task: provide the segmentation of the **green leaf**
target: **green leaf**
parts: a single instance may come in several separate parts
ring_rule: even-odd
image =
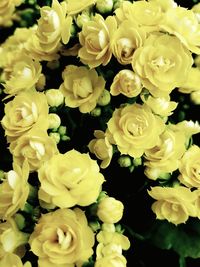
[[[189,257],[194,258],[200,258],[200,221],[198,220],[192,219],[185,224],[183,224],[176,226],[172,224],[165,221],[159,221],[155,224],[151,230],[150,234],[147,237],[151,243],[162,249],[172,249],[175,251],[183,258]]]

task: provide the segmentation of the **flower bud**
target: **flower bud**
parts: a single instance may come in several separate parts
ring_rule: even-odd
[[[192,103],[196,105],[200,105],[200,89],[199,91],[195,91],[190,94],[190,98]]]
[[[49,115],[48,113],[49,128],[50,129],[56,129],[60,126],[61,122],[61,121],[60,117],[56,114],[54,113],[50,113]]]
[[[82,28],[84,24],[91,20],[90,14],[88,10],[87,9],[85,10],[80,14],[78,14],[78,16],[76,18],[76,23],[79,28]]]
[[[56,132],[53,132],[49,133],[49,135],[55,142],[57,145],[60,141],[60,134]]]
[[[97,107],[93,109],[90,113],[93,117],[99,117],[101,114],[101,108],[99,107]]]
[[[131,158],[128,156],[123,156],[125,155],[121,156],[118,158],[118,163],[120,166],[121,167],[130,167],[132,165]]]
[[[58,129],[58,133],[62,136],[66,134],[67,130],[67,127],[65,126],[60,126]]]
[[[96,5],[96,7],[97,11],[98,11],[103,14],[108,13],[110,13],[112,11],[113,7],[113,0],[97,0]]]
[[[66,135],[62,135],[61,138],[62,141],[69,141],[70,139],[70,137]]]
[[[23,215],[18,213],[17,213],[14,215],[14,219],[16,223],[19,230],[22,230],[25,226],[25,219]]]
[[[50,89],[48,90],[47,90],[45,94],[46,94],[47,101],[49,106],[53,107],[57,107],[63,103],[64,99],[64,97],[62,93],[57,89]]]
[[[104,106],[110,103],[111,98],[110,93],[108,90],[104,89],[97,102],[98,105],[103,106]]]
[[[114,8],[114,10],[120,7],[124,0],[114,0],[113,10]]]
[[[97,211],[97,215],[102,222],[107,223],[115,223],[122,219],[123,213],[123,211],[124,207],[122,202],[112,197],[107,197],[103,199],[102,199],[98,205]]]
[[[142,159],[140,158],[134,158],[133,161],[133,165],[136,167],[142,165]]]
[[[103,223],[101,228],[102,228],[103,231],[112,232],[114,233],[115,231],[115,225],[112,223]]]

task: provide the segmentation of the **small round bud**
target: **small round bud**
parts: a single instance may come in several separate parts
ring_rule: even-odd
[[[64,97],[62,93],[57,89],[50,89],[45,92],[47,100],[48,105],[51,107],[57,107],[63,103],[64,99]]]
[[[136,167],[142,165],[142,159],[140,158],[134,158],[133,161],[133,165]]]
[[[97,107],[93,109],[90,113],[93,117],[99,117],[101,114],[101,108],[99,107]]]
[[[60,126],[61,122],[61,121],[60,117],[56,114],[55,113],[52,113],[48,114],[49,127],[47,128],[52,129],[56,129]]]
[[[57,145],[60,141],[60,134],[56,132],[53,132],[49,133],[49,135],[56,143]]]
[[[195,91],[190,94],[190,98],[192,103],[196,105],[200,105],[200,89],[199,91]]]
[[[160,173],[158,178],[164,180],[169,180],[171,178],[171,174],[169,173]]]
[[[97,211],[97,215],[102,222],[107,223],[115,223],[122,219],[123,213],[123,211],[124,207],[122,202],[112,197],[107,197],[103,199],[102,199],[98,205]]]
[[[58,128],[58,132],[61,136],[66,134],[67,130],[67,127],[65,126],[61,126]]]
[[[18,230],[22,230],[25,226],[25,220],[24,216],[18,213],[17,212],[14,216],[14,219],[16,223],[18,228],[20,229]]]
[[[113,7],[113,0],[97,0],[96,5],[96,7],[97,11],[98,11],[103,14],[110,13],[112,11]]]
[[[70,141],[70,137],[66,135],[62,135],[61,138],[62,141]]]
[[[110,93],[108,90],[104,89],[97,102],[98,105],[103,106],[104,106],[110,103],[111,98]]]
[[[91,20],[90,14],[88,10],[84,10],[80,15],[79,13],[77,17],[76,18],[76,23],[79,28],[82,28],[84,24]]]
[[[128,156],[122,155],[124,156],[120,156],[118,159],[118,163],[120,166],[121,167],[130,167],[132,165],[131,158]]]
[[[112,223],[103,223],[101,229],[104,231],[111,232],[115,232],[115,225]]]

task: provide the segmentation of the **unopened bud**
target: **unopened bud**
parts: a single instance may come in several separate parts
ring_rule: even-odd
[[[133,165],[136,167],[142,165],[142,159],[140,158],[134,158],[133,161]]]
[[[60,117],[56,114],[54,113],[50,113],[49,115],[48,113],[48,117],[49,127],[47,128],[52,129],[56,129],[60,126],[61,122],[61,121]]]
[[[112,197],[105,197],[99,202],[97,211],[97,215],[102,222],[107,223],[117,223],[122,218],[123,214],[124,206],[122,202]]]
[[[111,98],[110,93],[108,90],[104,89],[97,102],[98,105],[103,106],[104,106],[110,103]]]
[[[93,117],[99,117],[101,114],[101,108],[99,107],[97,107],[93,109],[90,113]]]
[[[192,103],[196,105],[200,105],[200,89],[199,91],[195,91],[190,94],[190,98]]]
[[[79,13],[77,17],[76,18],[76,23],[79,28],[82,28],[84,24],[91,20],[90,14],[88,10],[84,10],[80,15]]]
[[[112,223],[103,223],[101,229],[104,231],[111,232],[115,232],[115,225]]]
[[[131,158],[129,156],[123,155],[124,156],[120,156],[118,159],[118,163],[120,166],[121,167],[130,167],[132,165]]]
[[[58,129],[58,133],[62,136],[66,134],[67,130],[67,127],[65,126],[60,126]]]
[[[112,11],[113,7],[113,0],[97,0],[96,5],[96,7],[97,11],[98,11],[103,14],[110,13]]]
[[[53,132],[49,133],[49,135],[55,142],[57,145],[60,141],[60,134],[56,132]]]
[[[51,107],[57,107],[63,103],[64,99],[64,97],[62,93],[57,89],[50,89],[45,92],[45,93],[47,100],[48,105]]]

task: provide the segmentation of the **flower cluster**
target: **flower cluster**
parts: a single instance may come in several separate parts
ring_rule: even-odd
[[[0,260],[0,266],[35,267],[84,267],[88,266],[101,267],[127,267],[126,251],[132,245],[129,239],[130,232],[123,221],[123,214],[126,206],[121,195],[115,193],[116,166],[137,179],[137,170],[141,170],[145,181],[143,189],[151,204],[151,214],[155,213],[154,220],[167,221],[175,225],[184,224],[192,217],[200,220],[200,148],[197,137],[200,132],[200,124],[186,115],[188,108],[187,100],[193,106],[200,105],[200,4],[195,4],[191,10],[178,5],[174,0],[142,0],[138,1],[108,0],[59,0],[48,1],[40,8],[35,1],[3,0],[0,4],[0,26],[6,30],[14,26],[13,34],[9,33],[0,46],[0,63],[1,97],[3,108],[1,114],[1,125],[4,138],[0,143],[5,146],[5,157],[0,162]],[[31,25],[25,25],[24,14],[32,16]],[[22,9],[30,5],[37,15],[36,20],[29,9]],[[111,181],[111,189],[107,185]]]

